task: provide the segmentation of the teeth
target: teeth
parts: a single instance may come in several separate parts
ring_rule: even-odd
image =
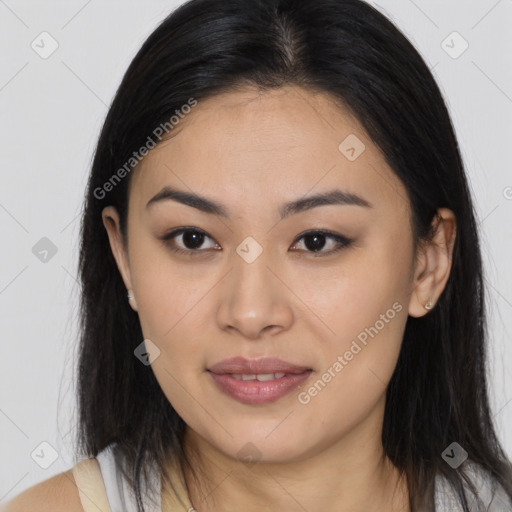
[[[281,378],[285,376],[285,373],[277,372],[278,373],[260,374],[232,374],[232,377],[238,380],[248,381],[250,380],[267,381]]]

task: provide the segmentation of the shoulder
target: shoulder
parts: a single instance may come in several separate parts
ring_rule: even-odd
[[[73,474],[72,468],[47,479],[27,489],[5,504],[0,505],[0,512],[83,512],[83,509]]]

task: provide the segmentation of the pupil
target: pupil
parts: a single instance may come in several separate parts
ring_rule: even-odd
[[[308,250],[316,251],[321,249],[324,246],[325,242],[325,235],[321,234],[315,234],[313,235],[307,235],[305,238],[305,244]],[[314,242],[312,243],[308,243],[308,240],[314,240]],[[318,241],[320,238],[320,244]]]
[[[191,249],[200,247],[201,246],[203,242],[204,234],[198,232],[192,231],[188,231],[183,234],[183,241],[186,247]]]

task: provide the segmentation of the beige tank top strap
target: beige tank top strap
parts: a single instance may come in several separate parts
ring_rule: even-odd
[[[97,458],[89,458],[79,462],[71,469],[78,489],[80,499],[85,512],[111,512],[104,483]]]

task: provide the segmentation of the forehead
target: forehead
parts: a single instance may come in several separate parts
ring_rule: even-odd
[[[248,195],[281,202],[287,198],[293,199],[311,192],[319,192],[335,186],[351,192],[366,193],[370,202],[389,201],[404,205],[406,193],[399,179],[387,164],[383,155],[348,108],[328,94],[310,91],[293,85],[262,93],[255,88],[223,93],[198,102],[173,130],[169,139],[162,142],[145,157],[132,177],[131,189],[141,206],[162,188],[170,184],[221,199],[248,200]]]

